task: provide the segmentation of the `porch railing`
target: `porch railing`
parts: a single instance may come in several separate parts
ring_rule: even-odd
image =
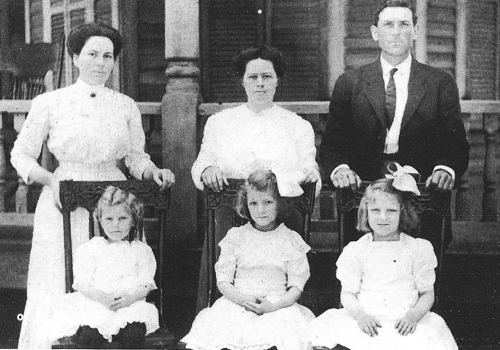
[[[453,210],[455,222],[481,223],[481,227],[490,227],[490,234],[497,234],[499,211],[499,180],[500,167],[498,146],[500,123],[500,101],[474,100],[464,101],[461,104],[464,122],[471,147],[471,158],[468,171],[458,184],[454,195]],[[28,212],[28,188],[11,167],[9,159],[10,149],[5,148],[7,138],[12,139],[21,128],[31,105],[31,101],[19,100],[0,100],[0,111],[4,115],[0,122],[0,215],[6,212],[7,202],[14,213],[24,213]],[[151,153],[160,153],[158,164],[161,164],[161,103],[142,102],[138,104],[143,117],[143,125],[147,139],[147,151]],[[283,102],[278,104],[301,115],[312,124],[317,136],[316,144],[320,144],[328,116],[328,102],[315,101],[311,102]],[[221,110],[239,104],[235,103],[218,104],[214,103],[206,103],[199,106],[198,111],[199,125],[203,129],[204,123],[209,116]],[[316,218],[336,219],[330,216],[333,211],[321,209],[321,202],[333,203],[333,194],[325,190],[320,198],[316,212]],[[50,168],[50,157],[45,147],[41,159],[41,164]],[[192,186],[191,183],[179,183],[175,186]],[[463,230],[468,230],[472,226],[464,226]],[[500,243],[495,249],[500,250]],[[196,133],[202,136],[202,131]]]

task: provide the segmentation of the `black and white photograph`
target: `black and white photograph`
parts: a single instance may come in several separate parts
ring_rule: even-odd
[[[0,0],[0,349],[321,350],[500,350],[500,0]]]

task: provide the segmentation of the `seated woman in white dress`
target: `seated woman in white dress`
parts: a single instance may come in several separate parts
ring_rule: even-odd
[[[150,247],[138,239],[138,224],[144,213],[143,205],[134,195],[110,185],[105,191],[98,203],[94,215],[102,234],[79,246],[75,253],[74,268],[74,292],[62,296],[54,310],[51,320],[46,323],[46,331],[51,341],[76,334],[76,342],[83,348],[100,348],[114,341],[113,348],[139,348],[144,345],[145,335],[156,331],[159,327],[158,311],[153,304],[146,302],[145,298],[151,290],[156,289],[154,278],[156,267],[156,260]]]
[[[216,301],[212,307],[202,310],[197,316],[188,335],[182,339],[188,349],[202,350],[215,350],[228,349],[232,350],[253,349],[303,350],[308,348],[307,325],[315,316],[311,311],[297,302],[310,275],[306,254],[310,249],[298,233],[287,228],[281,221],[286,212],[285,205],[279,192],[275,175],[269,171],[259,171],[252,173],[238,194],[237,212],[243,217],[250,220],[246,225],[230,229],[225,238],[219,243],[221,254],[215,266],[218,287],[223,296]]]
[[[430,241],[409,236],[403,232],[408,232],[417,221],[416,215],[411,204],[412,192],[419,194],[415,181],[411,175],[400,173],[393,179],[380,179],[368,186],[360,204],[357,229],[367,233],[358,240],[348,244],[337,261],[337,277],[342,283],[341,295],[342,309],[331,309],[322,314],[310,324],[310,338],[313,346],[331,348],[339,344],[353,350],[390,349],[420,350],[424,349],[443,350],[459,349],[444,320],[438,315],[430,311],[434,301],[435,268],[438,264]]]
[[[246,179],[254,170],[261,169],[281,170],[289,173],[302,182],[316,182],[316,196],[321,190],[321,180],[316,159],[315,136],[311,124],[296,114],[280,107],[273,102],[277,86],[285,71],[285,61],[282,53],[272,47],[245,49],[234,58],[233,67],[245,90],[248,102],[237,107],[227,109],[215,114],[209,118],[206,124],[200,152],[192,168],[192,177],[196,186],[200,189],[205,185],[217,191],[222,188],[227,178],[235,178]]]

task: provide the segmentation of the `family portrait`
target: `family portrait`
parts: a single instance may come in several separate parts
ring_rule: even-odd
[[[42,349],[342,350],[398,349],[475,350],[500,349],[500,228],[499,219],[500,48],[500,2],[496,0],[180,0],[2,0],[0,7],[0,318],[0,348]]]

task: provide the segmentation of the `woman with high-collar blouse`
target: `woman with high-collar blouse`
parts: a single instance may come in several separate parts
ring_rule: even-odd
[[[217,191],[222,189],[228,178],[240,178],[245,179],[254,171],[260,169],[272,170],[278,176],[283,173],[289,181],[302,183],[316,182],[316,196],[321,190],[321,180],[318,166],[315,159],[316,153],[314,132],[310,123],[294,113],[274,104],[274,95],[285,70],[285,59],[279,50],[268,47],[246,49],[238,54],[233,61],[233,67],[247,95],[247,103],[224,110],[211,116],[206,123],[202,144],[198,157],[192,167],[192,178],[197,188],[202,189],[207,186]]]
[[[51,314],[52,306],[65,291],[63,233],[63,226],[59,195],[59,181],[68,179],[90,181],[125,180],[125,175],[118,169],[118,161],[123,159],[132,176],[138,179],[154,180],[164,189],[175,182],[174,174],[169,169],[158,169],[144,151],[145,137],[142,127],[140,113],[134,101],[128,97],[104,86],[113,69],[115,61],[122,48],[122,38],[119,32],[108,26],[96,23],[89,23],[74,29],[68,37],[67,47],[74,64],[79,70],[79,77],[76,83],[68,87],[40,95],[33,100],[31,109],[11,153],[11,162],[26,183],[41,183],[44,187],[35,211],[33,236],[29,267],[27,289],[27,299],[19,342],[19,348],[50,348],[50,344],[40,330],[43,323]],[[71,216],[73,249],[88,240],[88,213],[83,209],[77,209]],[[42,168],[37,162],[44,141],[59,163],[58,168],[52,173]]]

